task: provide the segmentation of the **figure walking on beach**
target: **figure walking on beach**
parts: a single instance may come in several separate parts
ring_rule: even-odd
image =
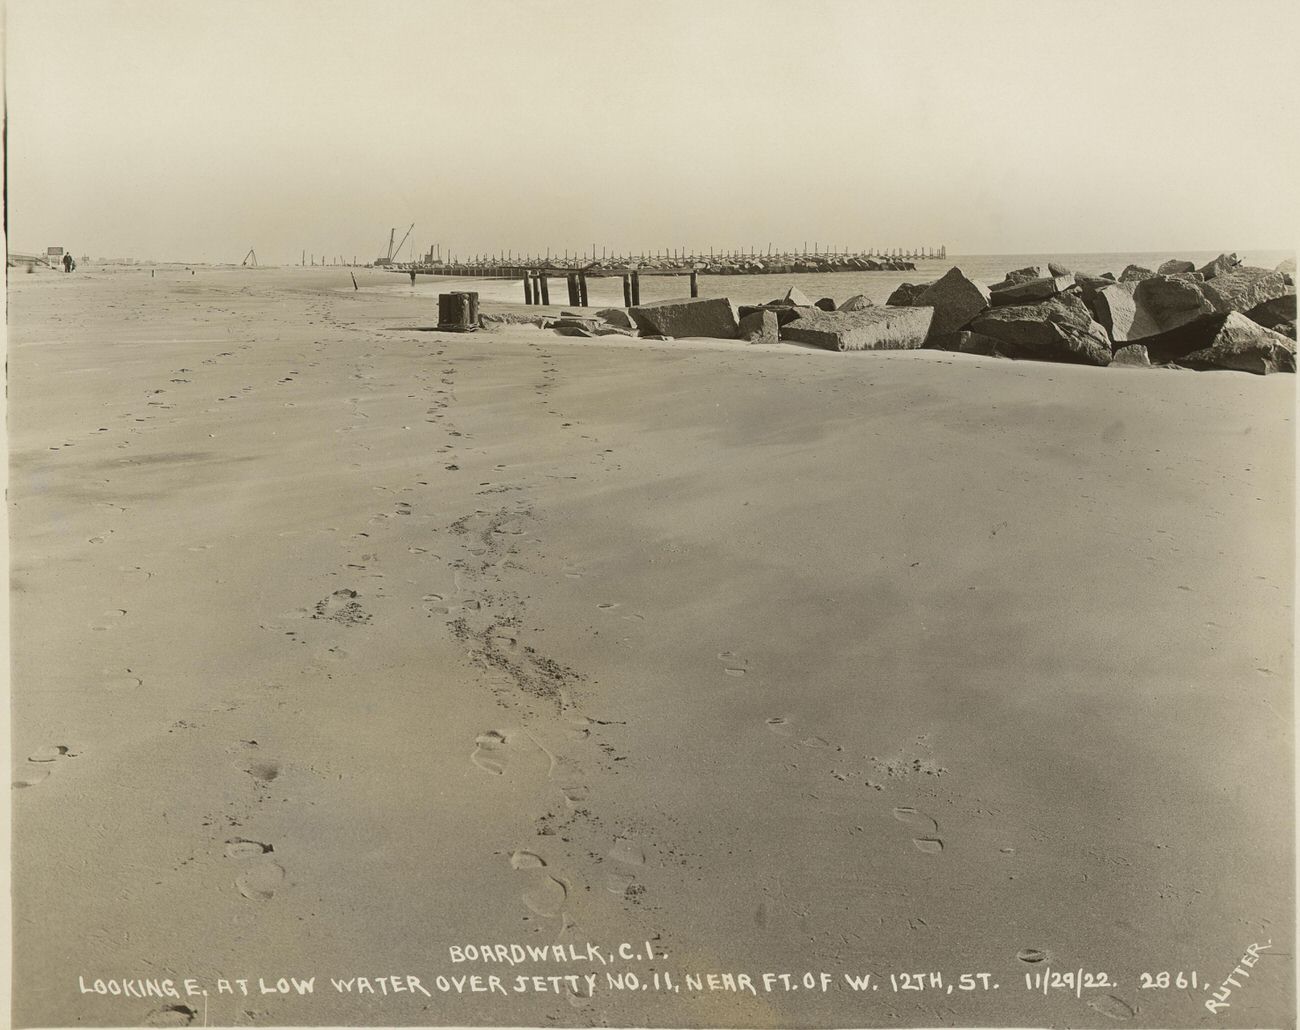
[[[70,253],[64,253],[62,261],[65,273],[70,273],[74,266],[72,257]]]

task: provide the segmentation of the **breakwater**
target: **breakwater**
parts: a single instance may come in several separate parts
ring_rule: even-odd
[[[572,273],[584,273],[590,276],[633,274],[670,274],[733,275],[784,274],[859,271],[914,271],[916,260],[946,257],[946,246],[908,252],[898,251],[891,254],[859,253],[771,253],[767,254],[732,252],[701,255],[678,252],[644,255],[604,256],[588,260],[585,255],[561,258],[505,255],[477,256],[469,260],[442,260],[426,254],[421,261],[391,266],[391,270],[406,273],[483,278],[524,278],[530,275],[566,276]]]

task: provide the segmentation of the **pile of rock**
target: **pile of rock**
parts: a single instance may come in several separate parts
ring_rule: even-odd
[[[537,318],[535,323],[570,336],[639,335],[644,338],[705,337],[763,343],[792,342],[843,351],[929,348],[1000,357],[1108,366],[1170,365],[1196,369],[1229,369],[1260,373],[1295,371],[1296,299],[1293,261],[1272,270],[1242,265],[1235,255],[1225,254],[1197,270],[1191,262],[1171,260],[1152,270],[1130,265],[1119,274],[1087,275],[1054,265],[1016,269],[988,288],[954,267],[934,283],[900,285],[882,307],[859,295],[837,306],[830,297],[813,301],[795,286],[773,302],[736,308],[725,298],[678,300]]]
[[[751,256],[649,258],[642,260],[609,261],[599,260],[584,266],[587,271],[621,272],[656,271],[697,272],[704,275],[734,275],[882,271],[915,271],[915,262],[901,258],[852,256],[840,254],[832,255],[783,254],[759,257]]]
[[[1260,373],[1295,371],[1296,301],[1293,261],[1272,270],[1242,265],[1235,254],[1223,254],[1198,270],[1188,261],[1171,260],[1152,270],[1130,265],[1118,275],[1089,276],[1050,264],[1046,271],[1033,267],[1010,271],[1002,281],[986,289],[955,267],[934,284],[902,284],[887,300],[887,307],[929,307],[934,311],[926,347],[1014,358],[1105,365],[1165,364],[1198,369],[1230,369]]]

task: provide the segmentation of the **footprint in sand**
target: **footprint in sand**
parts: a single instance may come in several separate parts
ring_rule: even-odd
[[[193,1024],[198,1014],[196,1010],[184,1004],[170,1004],[151,1010],[144,1018],[141,1024],[147,1027],[181,1027]]]
[[[50,776],[50,770],[46,768],[29,768],[21,769],[15,776],[11,786],[17,789],[33,787],[41,783]]]
[[[1136,1012],[1135,1008],[1116,996],[1108,994],[1093,997],[1088,1000],[1088,1005],[1096,1011],[1112,1020],[1123,1021],[1132,1018]]]
[[[274,851],[274,846],[257,841],[241,838],[232,838],[226,842],[225,855],[229,858],[239,860],[257,858]]]
[[[62,758],[72,756],[70,749],[64,745],[46,745],[39,748],[28,756],[28,761],[35,763],[48,763],[56,761]]]
[[[281,775],[282,767],[276,759],[257,757],[238,764],[238,768],[250,776],[255,782],[257,786],[262,787],[277,779]]]
[[[471,761],[479,768],[486,772],[496,775],[502,775],[505,770],[505,758],[503,754],[507,741],[505,734],[495,730],[490,730],[476,737],[476,746],[471,755]]]
[[[1020,961],[1027,964],[1038,964],[1042,963],[1048,959],[1048,953],[1042,949],[1031,947],[1026,947],[1017,952],[1016,958]]]
[[[734,651],[718,651],[718,659],[722,664],[722,671],[729,676],[743,676],[749,669],[749,662]]]
[[[526,907],[535,914],[544,917],[561,917],[568,894],[568,887],[564,882],[549,874],[540,871],[547,867],[546,861],[532,851],[516,850],[510,856],[511,867],[517,871],[527,871],[534,879],[533,884],[522,893],[521,899]]]
[[[588,787],[580,785],[561,787],[561,792],[567,808],[571,810],[578,810],[586,803],[589,795]]]
[[[765,721],[769,729],[774,733],[780,736],[790,736],[793,731],[789,718],[785,716],[777,716],[769,718]]]
[[[893,809],[894,817],[915,831],[918,835],[912,839],[916,848],[924,853],[933,854],[941,853],[944,847],[943,841],[937,836],[938,824],[933,818],[911,807],[897,807]]]
[[[91,624],[91,630],[99,632],[104,632],[114,630],[123,618],[127,615],[127,611],[123,609],[110,609],[102,614],[99,620]]]
[[[423,595],[422,604],[425,610],[431,615],[437,614],[442,615],[450,615],[451,609],[443,595],[434,593]]]
[[[235,879],[235,885],[240,894],[249,900],[264,901],[271,899],[283,883],[286,875],[284,868],[275,862],[267,860],[254,865]]]
[[[645,864],[645,853],[642,847],[629,837],[617,837],[605,858],[621,867],[606,874],[606,889],[611,893],[621,896],[638,893],[635,871]]]

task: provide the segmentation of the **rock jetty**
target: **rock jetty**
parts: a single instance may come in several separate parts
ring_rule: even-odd
[[[1153,270],[1130,265],[1117,274],[1090,275],[1054,265],[1010,270],[1000,282],[985,287],[954,266],[935,282],[900,285],[881,307],[858,295],[837,306],[830,297],[814,302],[796,286],[767,304],[734,306],[725,298],[676,300],[595,312],[565,312],[562,317],[501,316],[500,321],[526,320],[566,335],[637,335],[654,338],[707,337],[762,343],[790,342],[840,351],[926,348],[1005,358],[1129,368],[1169,367],[1233,370],[1261,374],[1296,371],[1296,290],[1292,260],[1271,269],[1243,265],[1236,255],[1225,253],[1197,270],[1189,261],[1173,258]]]

